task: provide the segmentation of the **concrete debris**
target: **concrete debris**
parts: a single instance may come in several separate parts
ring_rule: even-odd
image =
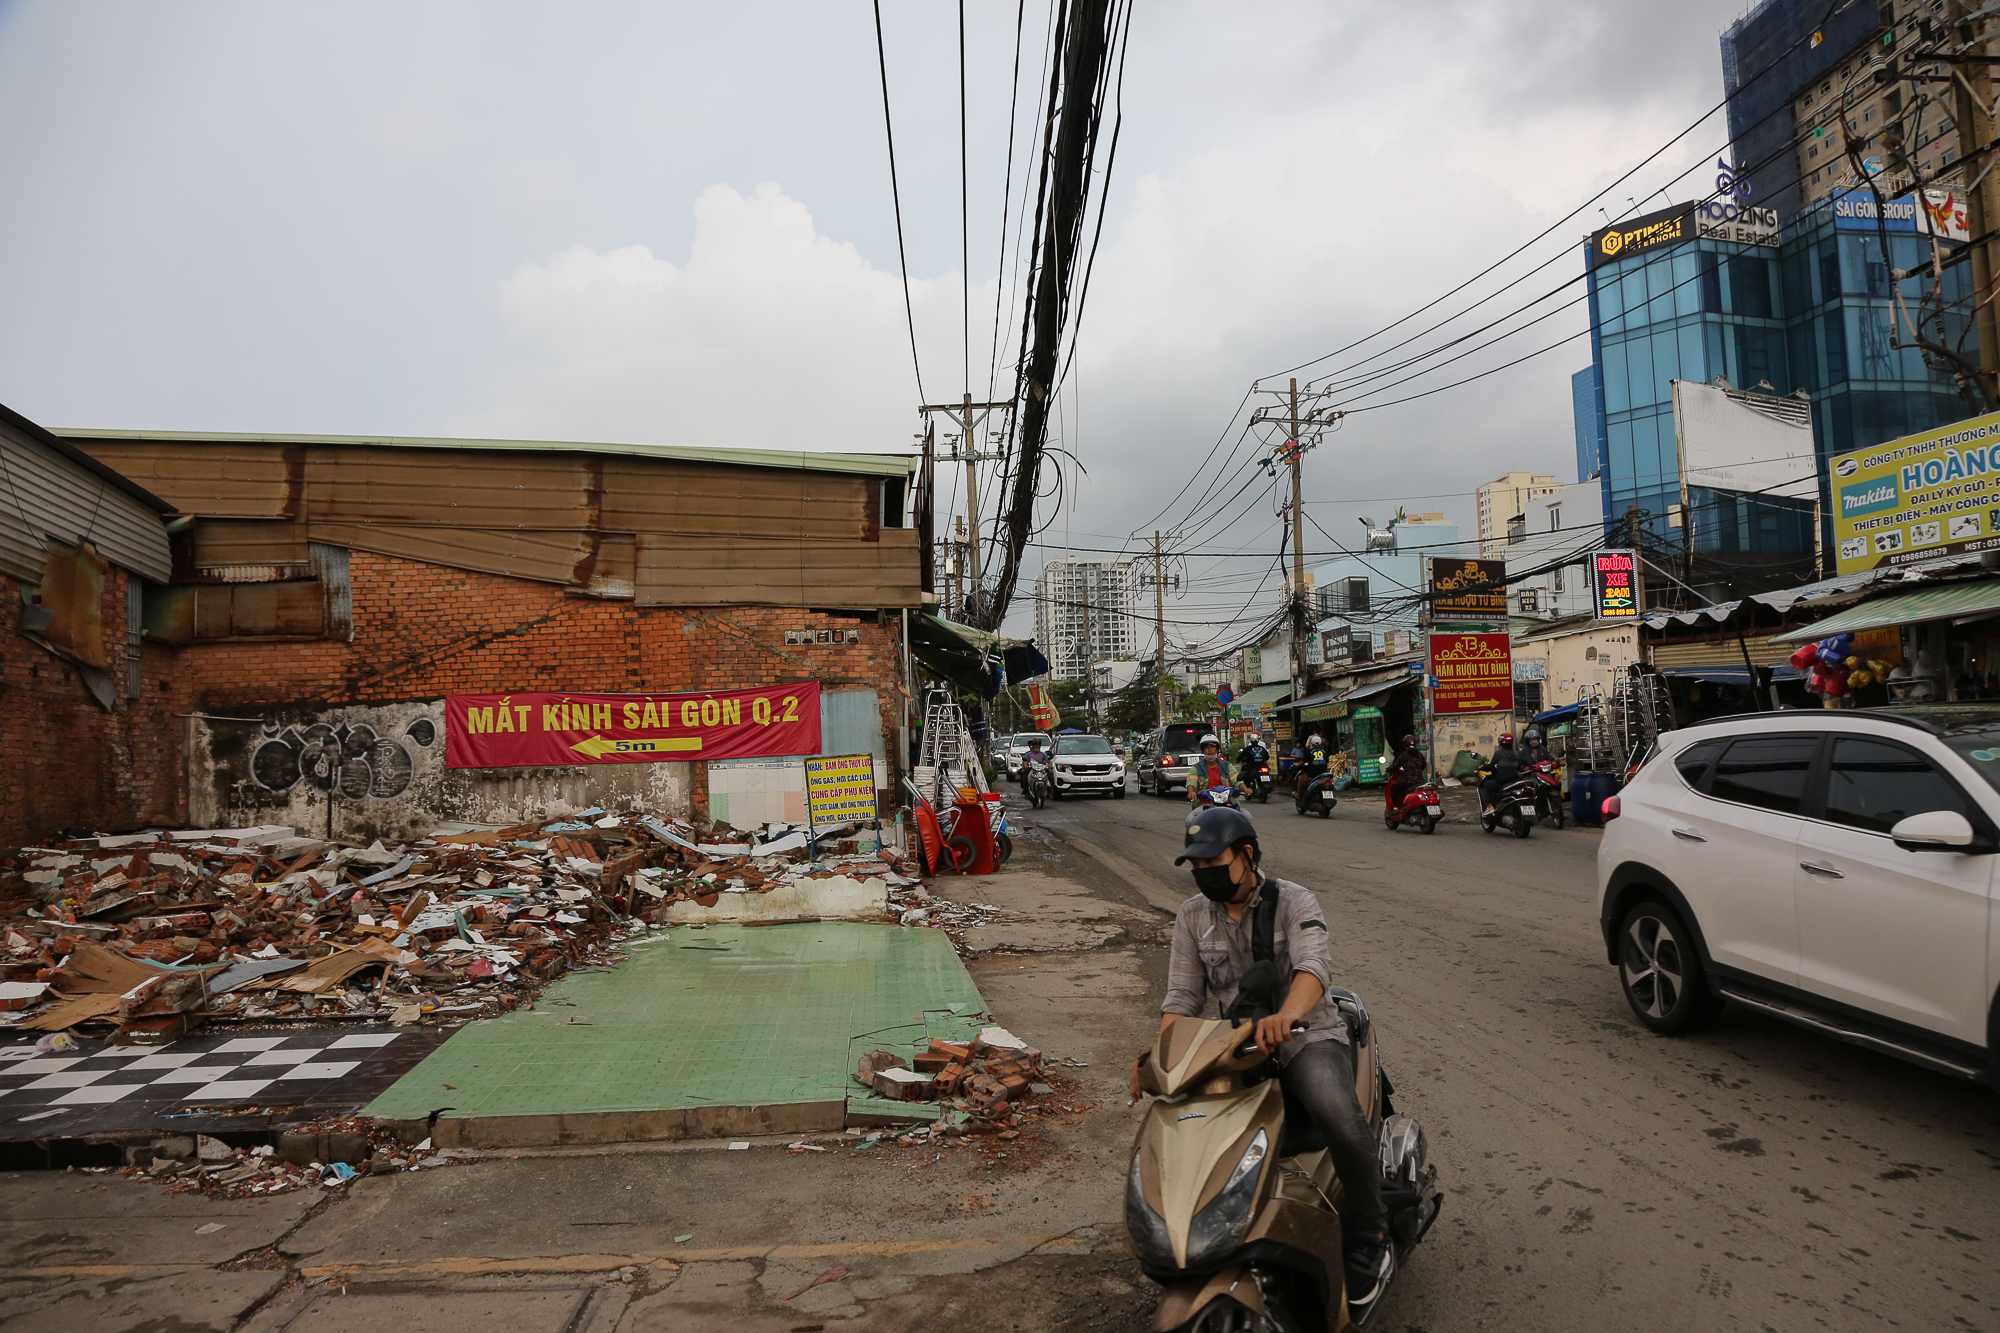
[[[1015,1106],[1040,1093],[1045,1096],[1053,1086],[1043,1081],[1043,1054],[1004,1029],[988,1026],[971,1042],[958,1043],[935,1038],[909,1062],[886,1050],[873,1050],[862,1057],[854,1077],[878,1098],[891,1101],[935,1100],[948,1107],[926,1133],[941,1134],[956,1133],[960,1122],[954,1111],[968,1119],[998,1128],[1011,1127]]]
[[[898,919],[888,892],[914,865],[892,850],[858,842],[857,830],[819,840],[815,858],[803,831],[777,825],[752,831],[592,809],[579,816],[502,828],[444,831],[401,847],[359,846],[309,837],[286,825],[222,830],[177,830],[72,839],[0,859],[0,1026],[58,1033],[75,1028],[116,1029],[120,1042],[163,1043],[206,1023],[386,1021],[400,1025],[490,1017],[532,1001],[543,985],[573,969],[616,964],[627,948],[674,924],[719,920]]]

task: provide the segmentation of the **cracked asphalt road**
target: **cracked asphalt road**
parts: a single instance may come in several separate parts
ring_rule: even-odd
[[[1123,1248],[1119,1195],[1133,1121],[1121,1094],[1127,1061],[1155,1029],[1169,910],[1189,889],[1171,865],[1185,806],[1139,797],[1015,811],[1018,854],[1005,875],[939,883],[941,896],[1003,908],[994,923],[965,932],[970,968],[998,1019],[1068,1064],[1063,1097],[1094,1109],[1046,1122],[1018,1143],[945,1151],[907,1147],[790,1153],[779,1142],[732,1154],[713,1144],[557,1150],[357,1183],[309,1213],[301,1195],[241,1203],[195,1199],[107,1175],[0,1177],[0,1320],[11,1332],[404,1329],[569,1333],[983,1328],[1134,1333],[1149,1326],[1152,1294]],[[1385,831],[1367,798],[1344,801],[1330,820],[1299,819],[1283,801],[1254,808],[1272,870],[1318,891],[1334,927],[1336,968],[1375,1013],[1401,1104],[1424,1120],[1448,1195],[1445,1211],[1372,1326],[1401,1333],[1483,1329],[1596,1330],[1636,1323],[1728,1330],[1999,1327],[2000,1103],[1992,1094],[1735,1009],[1701,1036],[1662,1040],[1642,1030],[1622,1003],[1593,921],[1594,831],[1568,829],[1515,843],[1454,822],[1430,837]]]

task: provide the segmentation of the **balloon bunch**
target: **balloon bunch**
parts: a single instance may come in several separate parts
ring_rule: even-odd
[[[1888,662],[1863,658],[1853,653],[1854,637],[1851,632],[1803,645],[1789,659],[1793,668],[1809,672],[1806,683],[1807,689],[1829,701],[1843,697],[1852,690],[1886,679],[1891,668]]]

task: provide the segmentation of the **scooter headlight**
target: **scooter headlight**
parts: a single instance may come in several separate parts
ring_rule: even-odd
[[[1171,1236],[1164,1219],[1145,1199],[1142,1178],[1141,1154],[1135,1153],[1129,1175],[1126,1208],[1128,1231],[1143,1262],[1160,1268],[1172,1268],[1176,1266]]]
[[[1241,1242],[1242,1235],[1252,1219],[1252,1210],[1268,1149],[1266,1131],[1258,1129],[1224,1187],[1210,1203],[1195,1215],[1190,1226],[1188,1241],[1188,1267],[1195,1268],[1218,1262]]]

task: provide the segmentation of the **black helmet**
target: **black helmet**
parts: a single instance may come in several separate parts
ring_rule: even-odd
[[[1253,822],[1245,812],[1226,806],[1214,806],[1195,810],[1188,816],[1185,827],[1183,853],[1174,859],[1177,866],[1192,858],[1211,858],[1219,856],[1227,849],[1247,841],[1252,847],[1253,860],[1261,855]]]

